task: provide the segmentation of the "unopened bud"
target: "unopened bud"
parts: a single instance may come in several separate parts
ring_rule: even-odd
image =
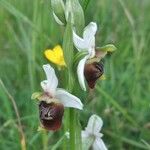
[[[83,30],[85,22],[84,17],[84,13],[82,8],[78,0],[66,0],[66,12],[65,10],[66,16],[67,21],[69,17],[69,14],[71,14],[71,21],[76,30],[77,34],[81,34]]]
[[[63,0],[51,0],[51,4],[53,12],[54,17],[56,22],[61,25],[64,25],[66,23],[65,14],[64,4]]]

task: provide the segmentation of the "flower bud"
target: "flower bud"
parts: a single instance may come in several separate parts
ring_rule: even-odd
[[[67,21],[69,18],[69,14],[71,14],[71,21],[76,30],[76,31],[79,35],[83,30],[85,22],[84,17],[84,13],[82,8],[78,0],[66,0],[66,8],[65,12]]]
[[[39,114],[40,120],[42,124],[43,127],[47,130],[54,130],[54,131],[59,129],[61,126],[62,119],[64,112],[64,108],[63,104],[59,103],[53,102],[48,103],[44,101],[41,101],[39,105]]]
[[[90,64],[85,64],[84,72],[85,78],[87,82],[89,87],[93,89],[95,86],[97,79],[99,79],[102,75],[104,71],[103,66],[103,64],[101,62],[97,63],[99,62],[94,62]]]
[[[53,12],[54,17],[57,23],[61,25],[64,25],[66,22],[65,15],[64,4],[63,0],[51,0],[51,4]]]

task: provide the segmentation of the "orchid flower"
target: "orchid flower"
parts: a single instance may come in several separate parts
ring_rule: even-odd
[[[94,64],[94,66],[97,66],[93,68],[93,63],[90,68],[89,70],[89,64],[87,65],[86,66],[87,60],[94,58],[92,57],[95,57],[95,36],[97,29],[97,24],[93,22],[89,23],[85,28],[83,34],[83,38],[79,37],[73,30],[73,41],[75,46],[78,50],[79,52],[83,51],[87,51],[87,55],[82,59],[80,60],[77,68],[77,72],[78,78],[81,88],[85,91],[86,91],[86,88],[84,79],[84,75],[85,75],[87,82],[88,80],[89,87],[93,88],[97,79],[97,77],[99,78],[103,73],[103,66],[101,64],[97,63]],[[89,71],[92,76],[92,77],[88,77],[89,73]],[[93,70],[91,73],[91,68]],[[92,80],[90,80],[94,78],[94,81]],[[87,78],[86,76],[87,73]],[[96,81],[95,79],[96,77]],[[94,71],[94,74],[93,73]],[[94,75],[94,77],[93,76]]]
[[[107,150],[107,149],[102,139],[103,134],[101,133],[100,132],[100,131],[102,127],[103,123],[102,119],[98,116],[96,115],[92,115],[89,119],[87,126],[83,132],[82,130],[82,140],[83,148],[84,150],[86,146],[86,148],[92,147],[92,150]]]
[[[47,65],[43,65],[43,68],[45,72],[47,78],[48,79],[41,82],[41,86],[44,91],[44,92],[39,94],[35,93],[33,94],[32,98],[35,98],[39,100],[40,102],[39,104],[40,120],[43,127],[48,130],[56,130],[60,128],[64,111],[64,107],[68,107],[75,108],[81,110],[82,110],[83,106],[83,105],[80,100],[80,99],[73,95],[69,93],[65,90],[60,88],[57,88],[58,84],[58,80],[55,73],[54,69],[48,64]]]
[[[106,52],[111,52],[115,50],[116,49],[114,45],[110,44],[107,45],[103,47],[97,48],[95,46],[95,36],[97,29],[97,24],[94,22],[90,22],[85,28],[83,34],[83,38],[79,37],[73,30],[73,41],[75,46],[79,52],[87,52],[87,56],[86,54],[79,62],[77,68],[77,72],[79,83],[81,87],[85,92],[86,90],[86,88],[84,79],[86,79],[87,83],[90,88],[94,88],[97,80],[98,79],[103,75],[103,64],[101,61],[101,59],[108,53]],[[96,48],[96,52],[95,50]]]

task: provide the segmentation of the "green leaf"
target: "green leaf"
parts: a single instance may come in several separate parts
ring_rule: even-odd
[[[48,40],[50,44],[53,44],[53,41],[48,37],[50,36],[48,36],[39,29],[36,24],[35,24],[24,14],[18,9],[16,7],[15,8],[13,4],[9,3],[9,1],[4,0],[0,0],[0,5],[4,8],[12,15],[17,19],[18,19],[25,22],[37,32],[41,34],[40,35],[45,39]]]
[[[102,47],[97,47],[96,50],[98,51],[101,50],[99,51],[111,52],[115,51],[117,49],[113,44],[110,44],[106,45]]]
[[[61,22],[65,24],[66,22],[65,16],[64,3],[62,0],[51,0],[51,3],[52,9],[55,14]]]
[[[72,30],[71,21],[71,17],[69,14],[69,20],[68,20],[64,35],[63,42],[63,49],[65,61],[69,70],[71,70],[73,62],[73,43]]]

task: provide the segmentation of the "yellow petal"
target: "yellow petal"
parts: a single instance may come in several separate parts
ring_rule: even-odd
[[[66,66],[66,64],[64,58],[63,51],[60,45],[56,45],[58,46],[55,46],[53,50],[49,49],[45,50],[44,55],[45,53],[46,58],[50,61],[59,66]]]
[[[55,63],[57,62],[57,58],[55,57],[54,53],[51,49],[47,49],[47,51],[46,49],[44,53],[47,59],[52,62]]]
[[[60,45],[56,45],[58,46],[55,46],[53,50],[56,56],[57,55],[63,57],[63,51]]]

